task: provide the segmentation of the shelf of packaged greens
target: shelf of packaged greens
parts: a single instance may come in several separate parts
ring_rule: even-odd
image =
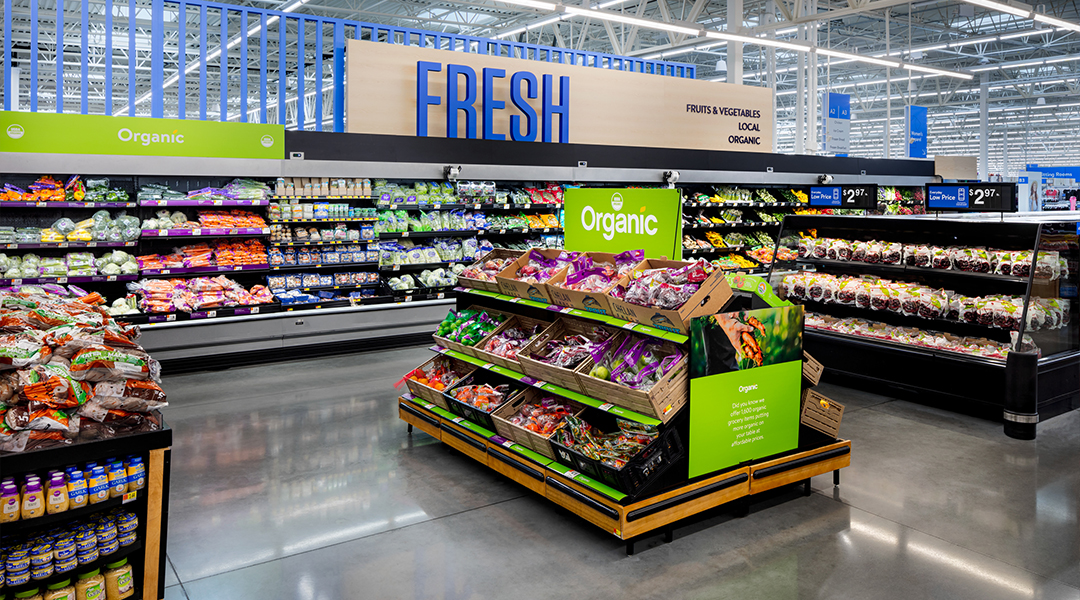
[[[349,290],[366,289],[378,288],[382,286],[382,282],[377,282],[373,283],[343,285],[323,286],[317,286],[294,288],[289,288],[305,292],[316,291],[327,291],[338,290],[345,291]]]
[[[228,207],[251,206],[265,206],[269,205],[269,199],[224,199],[220,200],[206,199],[167,199],[157,200],[149,199],[140,201],[139,205],[145,207]]]
[[[705,208],[710,207],[739,209],[740,208],[791,208],[808,207],[808,204],[801,203],[785,202],[768,203],[764,202],[696,202],[690,201],[682,203],[684,207],[700,207]]]
[[[238,316],[281,312],[282,306],[276,302],[267,304],[225,307],[190,312],[178,311],[166,313],[146,313],[115,316],[119,320],[133,324],[147,324]]]
[[[105,571],[105,565],[111,564],[131,555],[143,548],[143,539],[137,539],[133,544],[119,548],[116,552],[100,557],[92,562],[79,565],[79,572],[84,573],[95,570]],[[34,589],[44,590],[49,585],[66,580],[74,580],[75,576],[71,571],[59,574],[54,574],[43,579],[33,580],[21,585],[8,587],[3,590],[13,598],[18,598],[21,593]],[[29,596],[30,599],[42,597],[43,593]],[[97,598],[104,598],[106,594],[102,594]],[[142,578],[133,578],[140,582]]]
[[[323,201],[346,200],[371,200],[376,198],[373,196],[360,195],[320,196],[314,196],[294,195],[290,196],[280,195],[275,195],[268,198],[273,201],[290,200],[304,200]]]
[[[366,244],[379,241],[370,239],[361,239],[359,240],[349,240],[319,241],[315,242],[307,241],[285,242],[272,242],[268,245],[275,247],[317,247],[324,246],[353,245]]]
[[[365,222],[372,223],[377,221],[378,219],[374,217],[331,217],[322,219],[294,219],[272,220],[266,220],[270,224],[291,225],[296,224],[315,223],[322,224],[327,223],[350,222]]]
[[[782,222],[762,222],[738,222],[732,223],[710,224],[706,225],[702,224],[688,224],[683,226],[683,230],[712,230],[735,229],[777,227],[781,226]]]
[[[949,269],[937,269],[911,266],[900,264],[869,263],[858,261],[842,261],[822,259],[798,259],[797,263],[825,267],[837,267],[860,271],[861,273],[883,275],[926,275],[950,278],[955,277],[1026,285],[1028,278],[1002,274],[972,272]]]
[[[385,210],[426,210],[449,209],[496,210],[537,210],[541,209],[558,210],[563,209],[563,204],[549,203],[538,203],[516,204],[483,202],[477,203],[435,203],[427,204],[405,203],[386,203],[380,202],[376,207]]]
[[[140,276],[133,274],[127,275],[106,275],[84,276],[46,277],[39,277],[0,279],[0,285],[6,286],[17,285],[50,284],[91,283],[127,281],[134,281]]]
[[[511,378],[533,387],[547,391],[609,413],[618,417],[649,425],[660,425],[661,421],[614,405],[553,384],[538,380],[506,368],[469,355],[439,346],[432,346],[433,351],[473,364],[497,374]]]
[[[29,202],[19,201],[0,201],[0,207],[11,208],[129,208],[139,206],[134,202],[80,202],[58,201]]]
[[[138,241],[126,241],[122,242],[50,242],[22,243],[2,244],[0,247],[8,250],[25,249],[79,248],[118,247],[133,247],[137,245]]]
[[[268,268],[272,271],[300,271],[312,269],[331,268],[374,268],[378,266],[378,261],[369,261],[367,262],[339,263],[322,263],[302,265],[276,265]]]
[[[406,264],[380,265],[379,270],[385,272],[407,271],[416,270],[425,270],[443,268],[452,268],[455,264],[462,263],[468,265],[475,261],[471,260],[467,261],[451,261],[428,263]]]
[[[197,229],[145,229],[141,231],[141,237],[203,237],[261,235],[267,235],[271,232],[269,228],[199,228]]]
[[[163,276],[196,274],[219,273],[246,271],[266,271],[270,270],[270,266],[266,264],[259,265],[210,266],[202,267],[181,267],[162,269],[154,269],[140,270],[139,276]]]
[[[509,235],[519,235],[535,233],[562,233],[563,229],[559,227],[548,227],[546,228],[512,228],[502,229],[468,230],[421,232],[412,231],[408,232],[384,232],[378,234],[380,240],[391,239],[418,238],[476,236]]]
[[[543,309],[576,317],[598,321],[608,325],[641,334],[671,341],[678,344],[682,344],[688,342],[688,336],[637,323],[629,322],[606,315],[519,298],[475,288],[457,287],[455,291],[464,292],[496,299],[516,304]]]
[[[965,362],[980,365],[1004,368],[1007,359],[1002,358],[983,356],[912,344],[883,338],[862,336],[807,326],[804,331],[804,339],[810,339],[815,336],[841,340],[868,350],[883,347],[895,352],[903,354]]]

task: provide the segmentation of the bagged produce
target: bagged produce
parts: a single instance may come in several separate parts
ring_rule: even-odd
[[[136,349],[121,349],[104,346],[91,346],[76,353],[71,360],[71,374],[73,379],[80,381],[103,381],[111,379],[148,379],[159,380],[160,372],[160,365],[143,351]]]

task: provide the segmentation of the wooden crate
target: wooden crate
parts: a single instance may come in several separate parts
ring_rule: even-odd
[[[466,346],[458,342],[442,337],[433,334],[433,338],[440,346],[466,354],[470,356],[476,356],[476,352],[473,346]],[[494,310],[474,305],[465,310],[474,310],[483,311],[493,315],[499,315],[507,319],[513,315],[502,311]]]
[[[592,360],[580,366],[576,372],[580,384],[586,395],[645,415],[654,417],[666,423],[689,401],[689,368],[688,357],[684,355],[650,390],[646,391],[632,389],[613,382],[593,377],[589,375],[594,365]],[[672,342],[664,341],[661,346],[661,353],[666,356],[672,354],[678,347]],[[620,337],[614,344],[621,344],[624,338]]]
[[[406,383],[411,393],[415,396],[426,400],[437,405],[445,410],[449,410],[446,400],[441,391],[406,377]],[[449,356],[437,355],[416,368],[423,369],[438,361],[449,361],[452,369],[462,375],[446,386],[449,390],[456,385],[463,379],[473,373],[478,368],[473,365],[464,361]]]
[[[844,410],[843,405],[811,389],[803,391],[800,422],[805,425],[836,439]]]
[[[824,370],[824,366],[810,355],[804,351],[804,360],[802,368],[802,373],[804,380],[809,384],[808,388],[818,385]]]
[[[495,427],[500,436],[514,441],[552,459],[556,459],[549,440],[552,434],[543,435],[512,423],[508,420],[517,414],[523,404],[530,403],[535,404],[546,397],[554,395],[549,392],[533,388],[520,395],[512,401],[504,404],[492,414]],[[584,411],[584,407],[574,402],[558,396],[554,396],[558,402],[574,409],[575,416],[580,416]]]
[[[494,280],[490,281],[475,279],[459,276],[457,281],[460,286],[489,291],[496,293],[501,293],[498,282]],[[469,268],[480,265],[489,260],[496,258],[510,258],[515,260],[523,254],[523,251],[497,248],[484,255],[483,257],[472,264]]]
[[[531,329],[538,325],[541,327],[541,332],[551,325],[551,321],[544,321],[514,314],[473,348],[473,355],[481,359],[517,372],[521,372],[521,366],[518,360],[504,357],[482,350],[488,341],[507,329],[515,327],[521,327],[527,329]]]
[[[613,336],[619,334],[618,330],[582,320],[559,318],[539,336],[519,353],[518,357],[523,374],[581,393],[585,393],[579,382],[574,370],[553,366],[532,358],[534,354],[543,350],[549,340],[567,335],[587,335],[591,338],[596,330],[602,330]],[[591,363],[591,358],[587,358],[585,363]]]

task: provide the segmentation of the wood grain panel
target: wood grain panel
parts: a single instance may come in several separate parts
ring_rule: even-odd
[[[622,71],[366,41],[347,40],[347,132],[413,136],[417,135],[417,63],[423,60],[442,64],[442,71],[427,73],[428,95],[441,97],[441,105],[427,107],[428,137],[446,137],[448,64],[466,65],[477,74],[476,128],[478,137],[483,137],[482,85],[484,68],[504,70],[505,78],[494,79],[492,100],[504,102],[506,108],[492,112],[492,132],[510,137],[510,117],[524,115],[510,100],[510,87],[513,74],[523,70],[535,75],[541,89],[547,74],[554,84],[553,101],[558,102],[560,77],[569,76],[570,115],[568,143],[757,152],[772,152],[773,135],[772,95],[768,88]],[[527,100],[540,122],[542,89],[535,90],[537,99]],[[731,135],[759,137],[759,144],[730,143]],[[465,137],[465,111],[458,111],[458,137]],[[727,109],[758,111],[759,117],[733,116]],[[749,124],[760,131],[740,130],[740,124]],[[464,78],[459,77],[458,88],[464,88]],[[557,142],[557,125],[552,136]]]
[[[770,476],[757,478],[753,474],[765,468],[790,462],[803,458],[820,454],[845,446],[850,448],[852,442],[845,440],[814,450],[796,454],[780,459],[751,466],[750,494],[755,494],[800,481],[846,467],[850,465],[850,452],[841,456],[799,467]]]
[[[161,535],[164,482],[164,456],[168,448],[152,449],[149,454],[146,485],[147,503],[146,534],[144,544],[144,565],[142,577],[143,600],[161,600],[164,596],[164,590],[158,588],[160,568],[163,549],[161,545]]]

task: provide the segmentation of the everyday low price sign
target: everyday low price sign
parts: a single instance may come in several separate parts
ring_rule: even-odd
[[[849,186],[811,186],[809,197],[809,205],[819,207],[831,207],[851,209],[871,209],[876,208],[877,200],[877,185],[851,185]]]
[[[929,185],[927,194],[928,209],[934,211],[1006,212],[1017,212],[1016,184],[1010,183],[1001,183],[995,184],[981,183],[962,185]]]
[[[0,151],[9,152],[224,158],[284,159],[284,126],[259,124],[91,115],[17,112],[5,111],[0,113]]]
[[[643,249],[647,258],[667,258],[678,261],[681,257],[681,203],[679,191],[672,189],[599,189],[567,189],[564,195],[565,205],[565,246],[566,250],[619,253],[631,249]]]

